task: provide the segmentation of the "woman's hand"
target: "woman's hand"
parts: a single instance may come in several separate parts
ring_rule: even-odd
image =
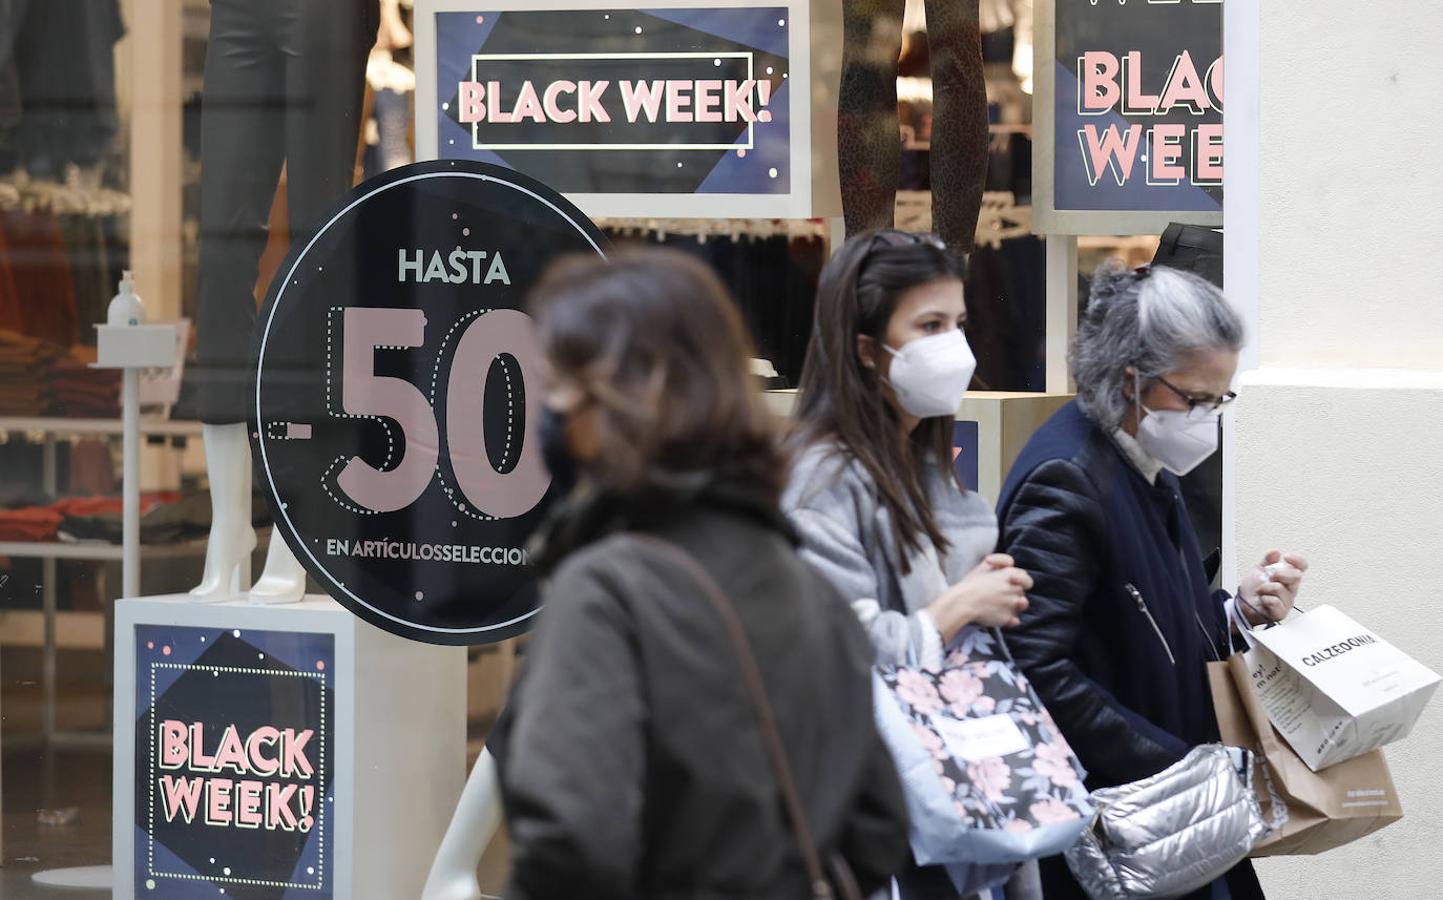
[[[1033,580],[1027,572],[1015,567],[1013,559],[1006,554],[992,554],[986,558],[964,578],[927,607],[945,643],[949,643],[966,625],[975,624],[987,627],[1012,627],[1019,624],[1019,614],[1027,608],[1026,592],[1032,588]]]
[[[1244,580],[1240,593],[1240,611],[1251,625],[1260,625],[1284,620],[1293,610],[1302,578],[1308,567],[1307,559],[1298,554],[1271,550]]]

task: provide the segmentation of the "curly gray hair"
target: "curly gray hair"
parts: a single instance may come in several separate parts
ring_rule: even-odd
[[[1070,362],[1082,407],[1096,423],[1109,430],[1120,426],[1131,405],[1123,390],[1129,366],[1136,369],[1144,381],[1174,370],[1188,352],[1222,349],[1239,352],[1245,343],[1244,321],[1214,285],[1190,273],[1160,266],[1131,270],[1114,260],[1103,264],[1096,272],[1087,305],[1071,348]]]

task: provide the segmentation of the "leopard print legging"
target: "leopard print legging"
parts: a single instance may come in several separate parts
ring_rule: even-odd
[[[897,113],[897,65],[905,0],[844,0],[845,34],[839,110],[838,151],[845,224],[849,236],[867,229],[892,227],[901,150]],[[986,92],[980,43],[979,0],[926,0],[927,35],[933,90],[933,118],[930,160],[934,229],[949,247],[966,254],[972,250],[986,176],[989,143]]]

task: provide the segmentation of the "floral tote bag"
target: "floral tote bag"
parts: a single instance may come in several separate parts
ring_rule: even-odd
[[[1083,783],[1085,771],[1025,677],[1016,668],[997,631],[969,627],[948,652],[941,670],[891,666],[877,670],[874,694],[877,722],[898,766],[912,821],[911,843],[918,864],[1012,863],[1063,853],[1090,824],[1094,811]]]

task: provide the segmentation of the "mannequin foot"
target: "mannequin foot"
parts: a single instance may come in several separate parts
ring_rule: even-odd
[[[249,566],[251,554],[256,546],[256,539],[253,529],[246,527],[239,533],[220,534],[213,530],[208,540],[205,566],[201,583],[189,592],[192,602],[205,603],[215,603],[237,598],[240,594],[241,566]]]
[[[256,604],[282,604],[299,602],[303,596],[306,584],[306,572],[279,534],[273,534],[264,571],[261,578],[250,591],[248,595],[250,602]]]

